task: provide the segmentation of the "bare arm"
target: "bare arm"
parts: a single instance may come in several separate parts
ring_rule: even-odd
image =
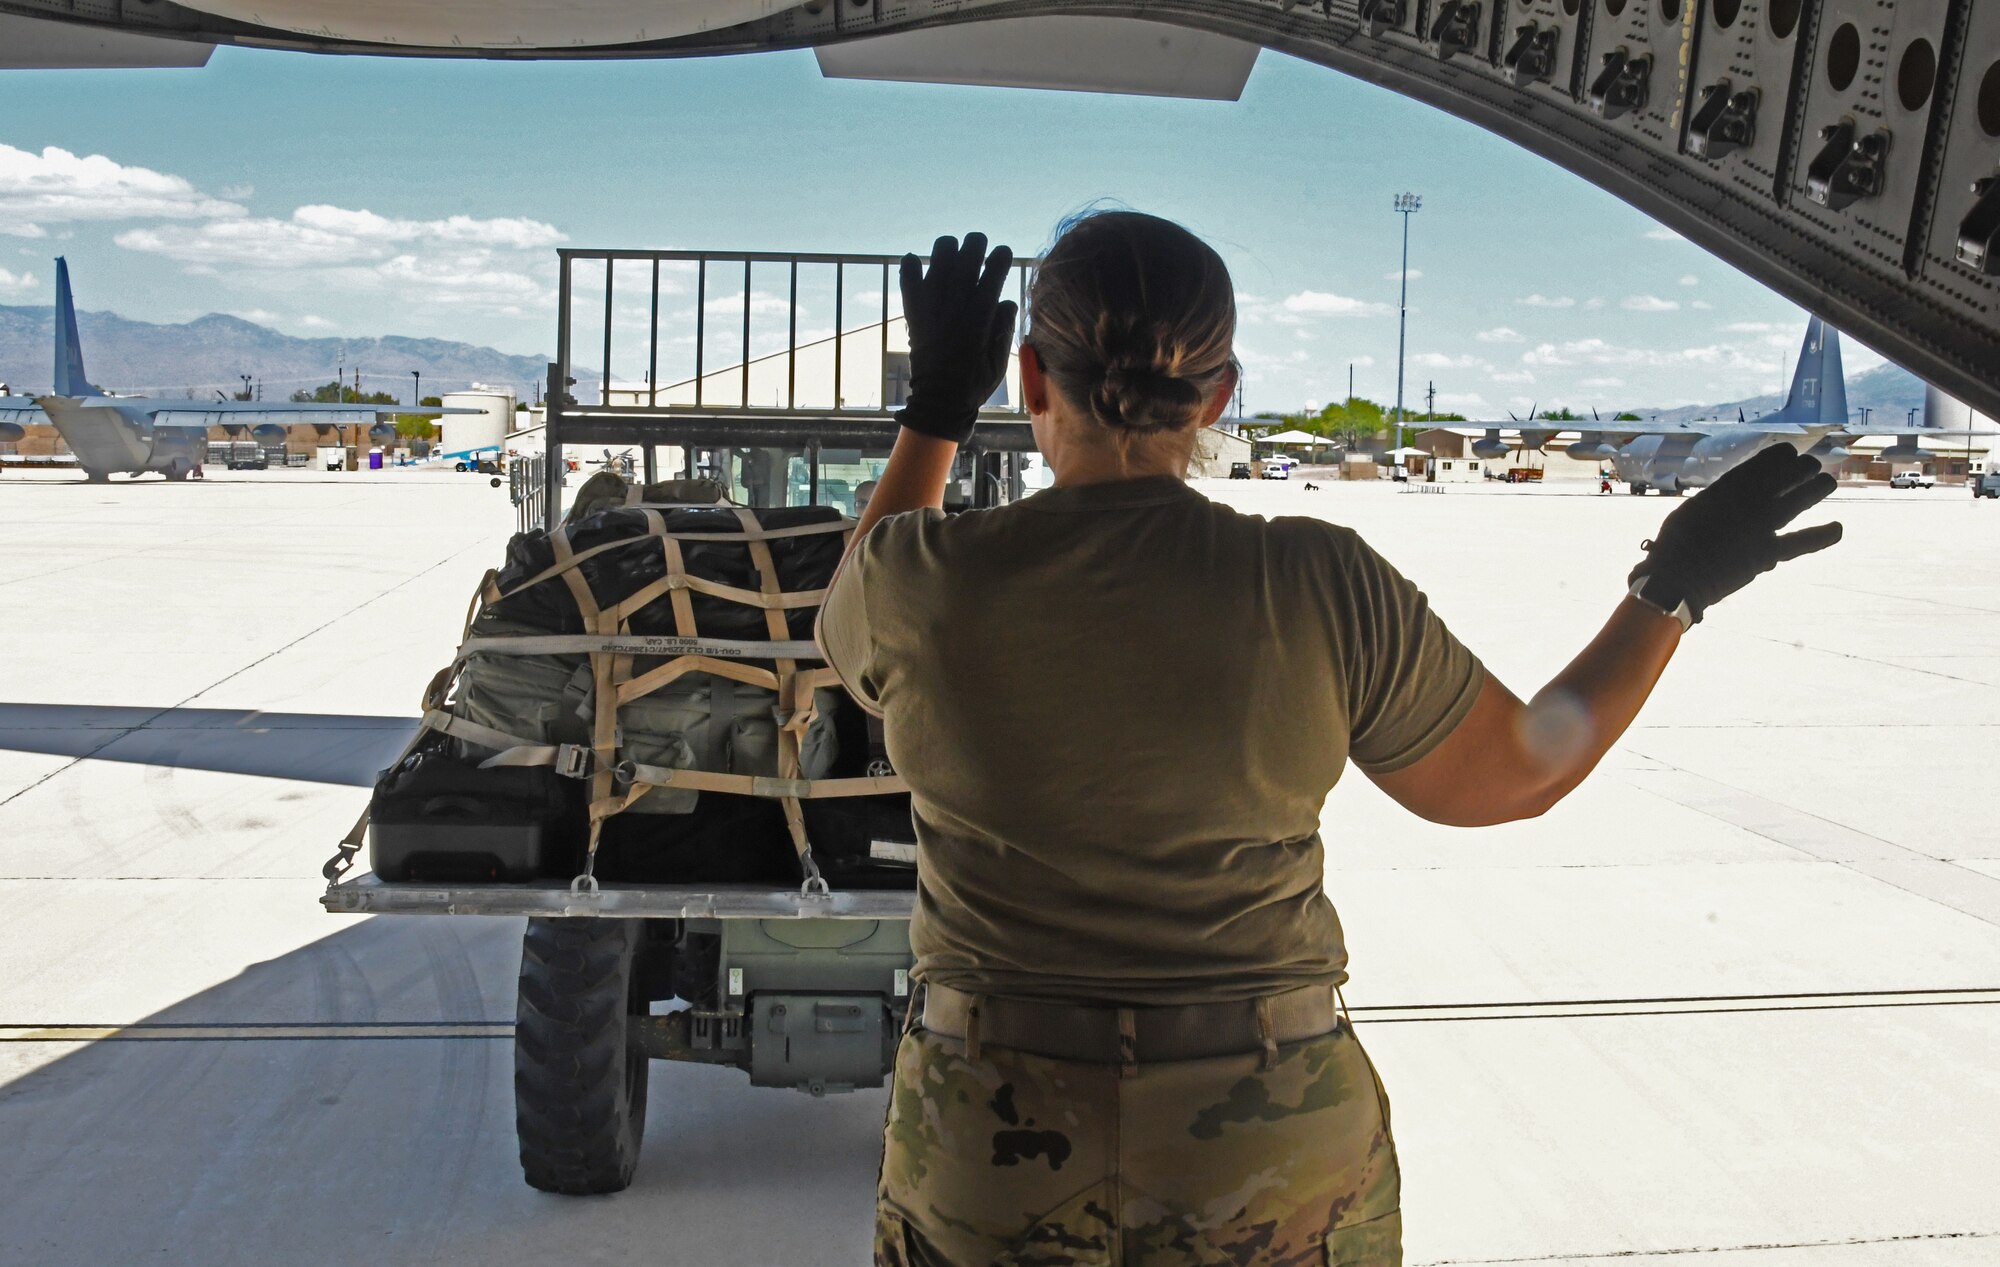
[[[849,541],[848,549],[851,553],[878,521],[890,516],[927,507],[942,508],[944,493],[959,446],[953,441],[932,437],[906,428],[899,431],[889,462],[878,479],[876,490]]]
[[[1484,826],[1539,816],[1559,802],[1582,782],[1630,725],[1656,685],[1681,638],[1681,622],[1631,598],[1624,600],[1594,640],[1526,705],[1490,674],[1469,714],[1438,747],[1410,767],[1369,777],[1402,806],[1433,822],[1462,827]]]
[[[1674,610],[1699,623],[1706,609],[1784,562],[1828,548],[1842,539],[1837,522],[1780,534],[1781,530],[1836,489],[1837,483],[1816,460],[1778,443],[1733,469],[1675,510],[1661,526],[1631,577],[1646,600],[1628,596],[1585,650],[1526,705],[1490,676],[1465,720],[1435,749],[1406,769],[1371,777],[1398,802],[1424,818],[1452,826],[1481,826],[1538,816],[1557,804],[1585,778],[1635,719],[1678,645],[1684,627]]]

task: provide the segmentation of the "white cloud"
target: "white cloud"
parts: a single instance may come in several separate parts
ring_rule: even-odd
[[[1628,311],[1644,313],[1662,313],[1679,311],[1681,306],[1680,302],[1648,294],[1628,297],[1621,302],[1621,307]]]
[[[1490,412],[1493,407],[1485,397],[1477,393],[1454,393],[1440,392],[1436,398],[1436,406],[1440,411],[1460,414],[1470,417],[1475,417],[1483,412]],[[1414,423],[1421,425],[1421,419],[1412,419]]]
[[[45,234],[44,224],[83,221],[112,221],[138,218],[199,219],[243,216],[246,210],[239,204],[204,194],[184,178],[141,167],[123,165],[103,155],[82,156],[51,146],[37,154],[0,143],[0,232],[37,238]]]
[[[1435,352],[1413,353],[1407,358],[1410,365],[1430,369],[1456,369],[1491,368],[1490,363],[1481,358],[1469,355],[1453,356]]]
[[[1512,328],[1503,326],[1480,332],[1475,336],[1478,341],[1488,343],[1519,343],[1525,341],[1525,336]]]
[[[1301,317],[1357,317],[1386,315],[1391,309],[1388,304],[1371,302],[1337,294],[1310,290],[1305,290],[1289,296],[1281,302],[1283,313]]]
[[[790,299],[766,292],[752,290],[750,297],[750,308],[753,316],[784,316],[792,311]],[[742,316],[744,304],[743,294],[739,293],[709,299],[703,308],[709,314]],[[807,308],[802,304],[798,310],[802,317],[806,314]],[[868,311],[868,306],[864,304],[861,311]],[[899,319],[892,316],[892,323]]]
[[[18,275],[0,267],[0,294],[23,296],[33,294],[39,287],[38,278],[31,272],[24,271]]]
[[[121,247],[193,263],[291,267],[389,259],[404,245],[430,243],[523,250],[549,247],[567,239],[550,224],[519,218],[478,219],[461,215],[426,221],[394,219],[371,212],[317,204],[298,207],[289,219],[263,218],[218,219],[197,225],[167,225],[127,230],[114,239]]]
[[[1399,271],[1393,271],[1384,275],[1384,280],[1400,282],[1404,275]],[[1422,270],[1412,269],[1407,275],[1409,280],[1414,281],[1422,279],[1425,275]]]
[[[1594,297],[1586,302],[1584,306],[1587,311],[1595,311],[1600,310],[1605,307],[1605,302],[1602,298]]]
[[[313,314],[308,314],[300,317],[298,323],[302,328],[323,330],[335,328],[335,323],[321,316]]]
[[[1650,240],[1666,242],[1673,242],[1685,240],[1683,235],[1673,230],[1660,225],[1646,232],[1645,237]]]
[[[1519,304],[1530,307],[1556,309],[1567,309],[1575,306],[1576,300],[1569,296],[1554,297],[1544,296],[1538,292],[1518,300]]]
[[[1558,344],[1545,342],[1522,356],[1524,365],[1547,367],[1587,366],[1624,368],[1631,367],[1684,371],[1698,370],[1708,375],[1739,373],[1765,376],[1775,369],[1775,360],[1735,342],[1679,349],[1622,347],[1595,337]]]
[[[1709,311],[1713,310],[1714,305],[1708,301],[1697,299],[1690,304],[1692,309],[1700,311]]]
[[[253,308],[245,310],[233,310],[228,314],[242,320],[264,325],[269,325],[279,320],[278,314],[259,308]]]
[[[1760,334],[1769,334],[1777,331],[1783,328],[1773,323],[1761,322],[1739,321],[1728,324],[1722,328],[1725,333]]]
[[[1536,375],[1531,370],[1523,369],[1515,371],[1496,371],[1490,375],[1491,380],[1497,384],[1512,385],[1522,385],[1531,384],[1537,381]]]
[[[394,218],[368,210],[313,204],[297,208],[288,218],[256,217],[216,218],[200,224],[161,224],[127,229],[113,238],[122,248],[181,261],[189,274],[223,276],[234,286],[278,295],[318,289],[362,295],[390,295],[412,305],[464,305],[490,308],[497,315],[519,317],[553,302],[553,264],[546,249],[567,239],[555,226],[526,218],[453,216],[429,220]]]
[[[1700,277],[1690,274],[1683,276],[1680,280],[1679,284],[1684,287],[1695,287],[1700,285]]]
[[[1597,377],[1580,380],[1579,386],[1587,388],[1621,388],[1627,385],[1625,380],[1617,377]]]

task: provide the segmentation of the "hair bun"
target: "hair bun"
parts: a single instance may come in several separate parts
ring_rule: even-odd
[[[1141,432],[1186,426],[1201,403],[1201,392],[1193,382],[1165,374],[1152,366],[1115,364],[1105,368],[1090,401],[1092,412],[1105,424]]]

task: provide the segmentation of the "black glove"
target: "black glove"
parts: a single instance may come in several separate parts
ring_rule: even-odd
[[[963,445],[971,436],[981,408],[1005,376],[1018,307],[998,299],[1011,273],[1012,250],[998,246],[987,256],[985,235],[971,232],[961,244],[951,237],[940,237],[933,247],[928,275],[914,254],[902,258],[900,280],[910,346],[911,372],[906,403],[896,416],[901,426],[925,435]]]
[[[1778,531],[1836,490],[1838,482],[1814,460],[1786,443],[1765,449],[1728,472],[1667,517],[1654,539],[1645,544],[1646,556],[1629,574],[1629,582],[1647,578],[1641,594],[1645,602],[1671,612],[1683,601],[1697,623],[1709,607],[1784,562],[1828,548],[1842,539],[1843,527],[1835,522],[1781,535]]]

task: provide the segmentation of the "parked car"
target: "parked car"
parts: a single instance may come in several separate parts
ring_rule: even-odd
[[[1289,480],[1292,463],[1289,458],[1278,458],[1266,459],[1262,464],[1261,474],[1263,479],[1270,480]]]
[[[1892,477],[1889,485],[1893,488],[1933,488],[1936,483],[1935,477],[1919,470],[1913,470],[1896,473]]]
[[[1247,462],[1235,462],[1231,464],[1229,479],[1242,479],[1247,480],[1252,478],[1251,464]]]
[[[1990,471],[1976,477],[1972,482],[1973,494],[1975,498],[1988,497],[2000,500],[2000,471]]]

